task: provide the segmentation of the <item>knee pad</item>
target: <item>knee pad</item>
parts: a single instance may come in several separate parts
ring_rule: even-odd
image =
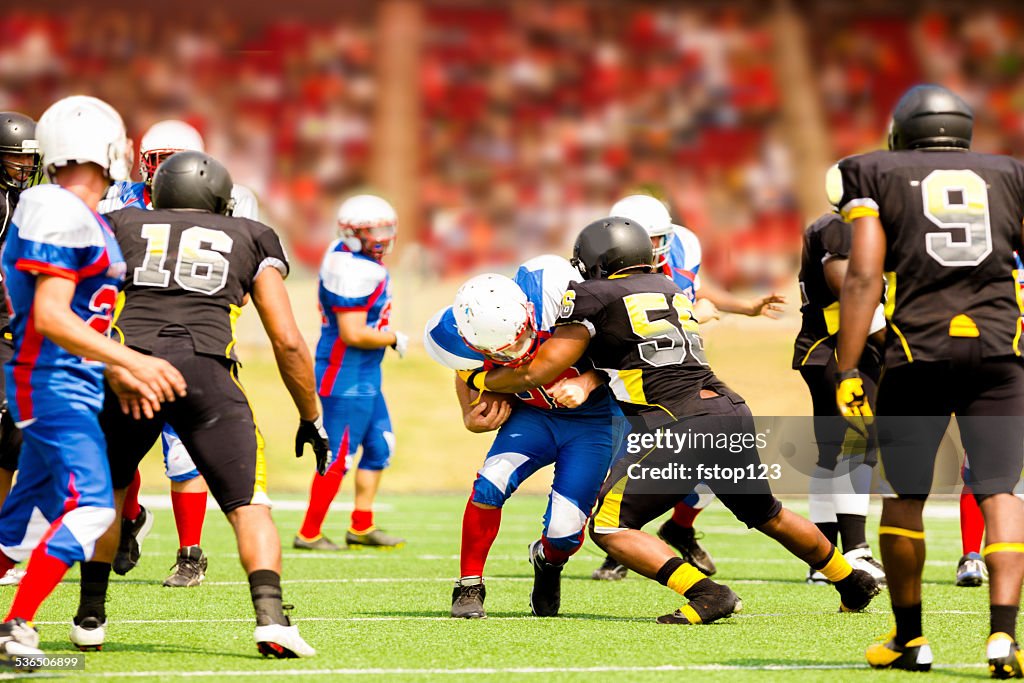
[[[475,503],[501,508],[510,495],[499,489],[491,482],[479,475],[474,482],[471,500]]]
[[[587,524],[587,515],[570,500],[556,491],[552,491],[549,511],[545,520],[545,536],[553,547],[563,551],[574,551],[579,548],[583,540],[583,530]]]

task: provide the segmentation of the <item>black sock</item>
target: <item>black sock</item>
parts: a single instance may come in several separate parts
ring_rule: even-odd
[[[673,557],[664,564],[659,570],[656,576],[656,580],[661,584],[667,586],[669,580],[678,568],[685,564],[684,560],[678,557]]]
[[[80,623],[82,619],[91,616],[98,618],[102,622],[106,621],[105,604],[111,569],[111,564],[100,562],[83,562],[80,566],[81,577],[80,582],[80,600],[75,622]]]
[[[844,553],[859,548],[868,547],[865,531],[866,523],[866,516],[847,514],[837,514],[837,523]]]
[[[996,605],[994,604],[990,606],[990,634],[1002,632],[1007,634],[1016,640],[1016,624],[1019,608],[1017,605]]]
[[[834,545],[838,545],[839,531],[839,526],[837,522],[824,522],[815,524],[828,541]]]
[[[258,626],[274,624],[290,625],[283,611],[282,604],[282,594],[279,574],[271,570],[258,570],[251,573],[248,578],[250,586],[250,591]]]
[[[915,605],[904,607],[892,606],[896,624],[896,631],[895,642],[900,645],[904,645],[915,638],[922,636],[922,605],[919,603]]]

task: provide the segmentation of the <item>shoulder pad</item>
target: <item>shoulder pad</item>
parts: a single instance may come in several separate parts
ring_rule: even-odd
[[[20,238],[61,247],[76,248],[104,246],[104,238],[95,218],[87,206],[75,195],[57,185],[46,184],[30,188],[22,193],[12,221],[18,228]]]
[[[320,278],[325,288],[332,293],[345,299],[357,299],[371,295],[387,277],[387,271],[383,266],[369,259],[358,257],[351,253],[330,248],[325,256],[320,269]]]

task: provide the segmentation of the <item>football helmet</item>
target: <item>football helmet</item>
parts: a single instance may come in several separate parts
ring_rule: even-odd
[[[202,136],[194,127],[183,121],[177,120],[165,120],[153,124],[142,137],[139,147],[140,159],[140,174],[148,186],[152,184],[154,173],[163,160],[176,152],[185,151],[205,152],[205,146]]]
[[[233,182],[227,169],[213,157],[199,151],[183,151],[171,155],[159,165],[153,177],[152,192],[152,201],[155,209],[194,209],[229,215],[233,207],[232,192]]]
[[[829,167],[826,173],[825,180],[827,199],[835,211],[838,211],[840,202],[841,202],[843,193],[843,186],[841,172],[837,163]]]
[[[37,124],[31,118],[17,112],[0,112],[0,187],[8,189],[23,190],[37,183],[41,174],[39,147],[35,134]]]
[[[490,273],[476,276],[462,285],[456,295],[452,308],[458,332],[469,347],[497,363],[513,366],[520,365],[531,357],[535,350],[536,332],[534,307],[520,287],[512,280],[504,276]]]
[[[625,197],[614,204],[609,212],[609,216],[619,216],[640,224],[647,232],[651,239],[656,267],[660,268],[667,262],[671,238],[674,233],[674,226],[667,208],[664,203],[654,197],[647,195],[636,194]]]
[[[571,262],[579,271],[584,279],[602,279],[628,268],[641,268],[649,272],[654,271],[654,259],[652,242],[645,229],[635,222],[621,217],[607,217],[591,223],[582,230],[575,243]]]
[[[945,148],[970,149],[973,130],[973,113],[969,106],[956,94],[944,87],[932,84],[912,86],[898,101],[893,112],[888,139],[889,150],[906,150],[924,148]]]
[[[100,166],[111,181],[125,180],[128,176],[129,163],[126,157],[127,141],[124,123],[117,111],[104,101],[90,96],[75,95],[63,98],[52,105],[43,113],[36,127],[36,134],[43,163],[49,175],[57,168],[72,163],[94,163]]]
[[[397,215],[393,207],[386,200],[374,195],[364,194],[351,197],[342,203],[338,211],[338,225],[339,233],[348,248],[354,252],[361,252],[379,261],[392,250],[397,231]]]

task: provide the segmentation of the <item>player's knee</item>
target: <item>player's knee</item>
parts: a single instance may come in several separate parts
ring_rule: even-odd
[[[474,505],[483,509],[492,509],[501,508],[508,497],[505,492],[501,491],[485,480],[478,478],[474,485],[471,501]]]
[[[527,460],[526,456],[514,453],[501,453],[489,456],[479,471],[473,487],[475,501],[482,502],[500,507],[516,489],[519,483],[517,471]]]
[[[780,516],[783,509],[781,502],[773,496],[750,496],[748,501],[740,508],[734,511],[735,516],[749,528],[755,528],[771,536],[770,532],[775,530],[781,522]]]
[[[545,526],[545,535],[554,543],[566,539],[567,548],[558,548],[566,551],[570,546],[577,547],[582,543],[583,531],[587,523],[587,515],[572,501],[556,491],[552,491],[549,511]]]
[[[62,524],[83,547],[87,549],[86,555],[91,557],[92,547],[99,538],[103,536],[114,523],[116,516],[112,503],[110,506],[90,505],[79,507],[65,514]]]

